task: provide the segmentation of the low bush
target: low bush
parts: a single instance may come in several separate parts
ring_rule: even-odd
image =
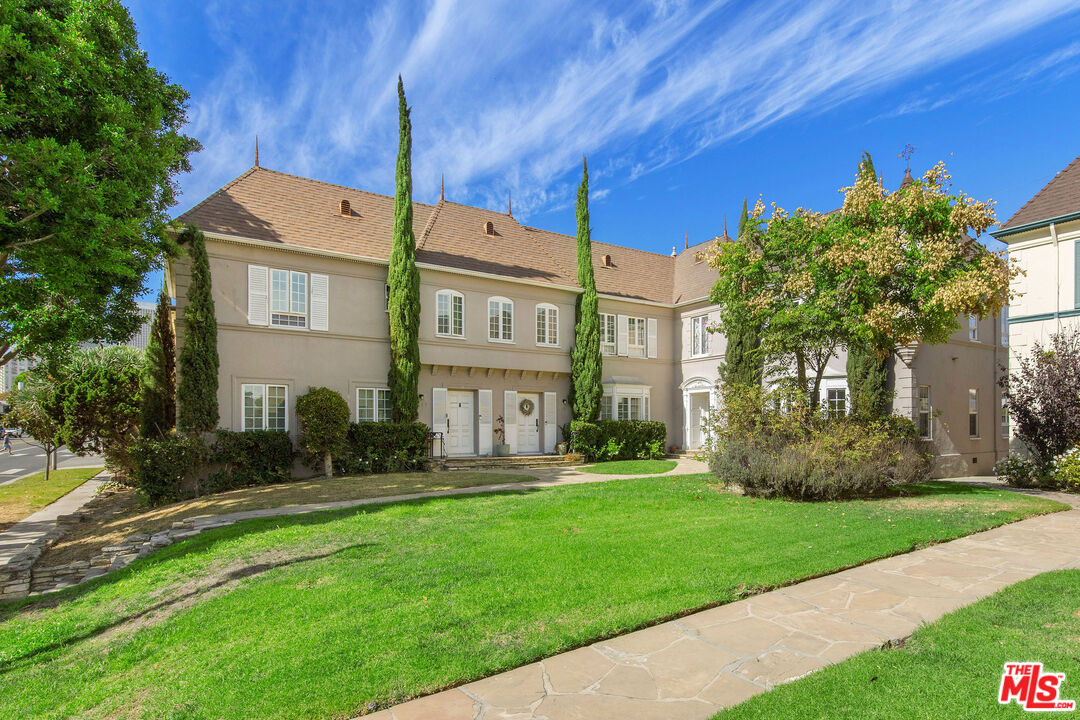
[[[581,454],[591,461],[627,460],[632,459],[652,459],[664,456],[667,433],[665,422],[659,421],[636,421],[602,420],[598,422],[572,421],[564,432],[564,436],[570,438],[570,450]]]
[[[1042,470],[1037,462],[1032,458],[1014,453],[998,461],[992,470],[996,476],[1007,484],[1014,487],[1029,488],[1048,484],[1046,474]]]
[[[192,494],[192,488],[197,485],[196,477],[208,458],[208,448],[199,436],[173,432],[160,439],[144,438],[137,441],[129,450],[133,465],[133,478],[137,494],[151,505],[155,506],[179,500]]]
[[[345,445],[349,424],[349,409],[345,400],[334,390],[324,387],[315,387],[297,398],[295,407],[301,430],[299,442],[305,465],[313,469],[321,468],[325,476],[330,477],[333,471],[332,457],[340,452]]]
[[[428,462],[428,426],[423,423],[362,422],[349,424],[344,447],[334,459],[335,471],[344,474],[402,472],[424,470]]]
[[[922,481],[928,478],[931,466],[929,457],[911,440],[893,435],[884,423],[862,423],[846,419],[822,424],[797,439],[760,436],[726,437],[715,446],[710,463],[711,470],[722,482],[739,487],[748,495],[786,498],[810,501],[834,500],[883,495],[892,486]]]
[[[292,467],[295,454],[290,438],[286,432],[269,430],[240,432],[218,429],[209,460],[218,467],[210,473],[203,489],[209,492],[216,492],[251,486],[286,482],[292,479]]]
[[[1077,446],[1056,457],[1053,463],[1052,476],[1053,483],[1058,487],[1070,491],[1080,491],[1080,446]]]

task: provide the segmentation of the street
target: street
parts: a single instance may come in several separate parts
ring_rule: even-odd
[[[4,484],[30,473],[43,471],[45,466],[45,451],[31,439],[12,437],[12,455],[0,451],[0,484]],[[89,455],[81,457],[72,453],[66,447],[59,450],[58,463],[58,468],[103,465],[103,460],[98,455]]]

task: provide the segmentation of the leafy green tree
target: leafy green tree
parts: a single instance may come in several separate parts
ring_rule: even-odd
[[[602,358],[600,348],[600,319],[591,250],[591,229],[589,225],[589,197],[587,161],[583,157],[583,177],[578,190],[576,205],[577,229],[577,250],[578,282],[583,290],[577,299],[576,308],[575,343],[571,353],[571,382],[572,412],[574,420],[593,421],[599,419],[603,392],[602,383]]]
[[[179,381],[177,394],[179,430],[187,432],[210,432],[216,427],[219,417],[218,401],[217,397],[219,360],[217,349],[217,330],[209,264],[203,233],[193,226],[187,226],[179,236],[181,246],[186,247],[190,260],[191,276],[187,297],[187,304],[183,309],[183,333],[179,361]]]
[[[764,359],[761,349],[761,332],[760,323],[750,316],[733,315],[726,335],[727,343],[724,362],[721,368],[721,376],[725,387],[738,386],[761,386],[764,370]],[[747,210],[747,201],[744,199],[737,232],[737,242],[752,242],[753,234],[749,232],[749,216]],[[714,296],[710,301],[717,302]],[[714,294],[718,291],[714,288]]]
[[[168,435],[176,423],[176,352],[171,299],[164,287],[160,292],[154,319],[145,353],[145,365],[142,382],[141,434],[144,438],[161,439]]]
[[[415,260],[416,249],[413,222],[411,165],[411,129],[410,110],[406,103],[402,80],[399,75],[398,91],[399,103],[399,147],[395,179],[396,183],[393,234],[393,242],[388,271],[389,296],[388,301],[389,334],[391,356],[388,377],[393,418],[395,422],[415,422],[418,417],[418,385],[420,366],[418,337],[420,312],[419,275]]]
[[[174,175],[190,169],[188,159],[199,143],[179,132],[186,121],[187,92],[148,65],[127,10],[116,0],[16,0],[0,3],[0,175],[5,180],[0,186],[0,364],[16,357],[42,357],[59,344],[72,346],[80,342],[126,342],[142,322],[133,299],[143,291],[143,277],[175,248],[165,231],[169,208],[175,204]]]
[[[333,473],[333,456],[341,452],[345,445],[349,426],[349,407],[340,394],[326,387],[311,388],[296,399],[296,413],[301,426],[300,444],[309,464],[322,463],[325,477],[331,477]]]
[[[61,442],[62,408],[55,376],[44,367],[39,367],[21,374],[9,395],[8,401],[12,408],[9,418],[11,423],[20,428],[42,447],[46,451],[45,479],[48,480],[50,473],[50,462]]]
[[[143,367],[143,352],[127,346],[107,346],[76,351],[62,368],[57,391],[61,407],[60,440],[77,454],[102,453],[108,467],[122,479],[131,480],[134,468],[128,449],[137,441],[140,422],[140,384]]]

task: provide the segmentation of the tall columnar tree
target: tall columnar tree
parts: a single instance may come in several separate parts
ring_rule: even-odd
[[[399,149],[396,167],[393,242],[388,271],[389,296],[388,301],[389,332],[391,356],[388,377],[393,419],[397,422],[415,422],[418,418],[418,384],[420,365],[418,340],[420,311],[419,286],[419,274],[415,260],[416,250],[413,221],[411,166],[411,120],[400,75],[398,88],[399,106]]]
[[[892,351],[885,350],[879,351],[863,342],[855,342],[848,347],[846,368],[847,380],[851,395],[851,407],[854,415],[868,418],[881,417],[888,414],[891,395],[888,386],[888,369]],[[864,151],[857,169],[857,176],[866,182],[870,181],[881,184],[869,152]]]
[[[727,330],[727,343],[722,371],[722,379],[727,386],[761,386],[764,370],[764,358],[761,349],[761,331],[760,322],[749,316],[741,316],[733,319]],[[744,199],[737,232],[737,242],[754,243],[754,236],[751,231],[746,199]]]
[[[183,309],[183,323],[184,331],[179,359],[179,382],[177,394],[179,430],[190,432],[206,432],[214,430],[220,417],[217,398],[219,359],[217,348],[217,329],[209,263],[203,234],[196,227],[188,225],[179,236],[180,245],[186,248],[190,259],[190,280],[186,305]]]
[[[142,322],[134,300],[143,290],[143,277],[176,247],[165,231],[169,209],[175,202],[174,175],[190,169],[188,157],[200,144],[180,132],[186,122],[187,92],[149,65],[128,10],[117,0],[21,0],[0,3],[0,83],[0,265],[0,364],[16,357],[42,357],[58,346],[90,342],[119,343],[129,339]]]
[[[591,229],[589,225],[589,195],[587,162],[583,157],[583,177],[578,190],[576,205],[577,231],[577,260],[578,282],[582,289],[576,304],[575,342],[571,355],[572,411],[574,419],[592,421],[599,418],[603,391],[601,382],[602,366],[598,304],[591,250]]]
[[[171,299],[164,287],[159,294],[158,302],[145,353],[145,363],[142,382],[141,436],[145,438],[161,439],[176,426],[176,353]]]

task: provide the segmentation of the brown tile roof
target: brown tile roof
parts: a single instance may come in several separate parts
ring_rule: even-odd
[[[181,223],[193,222],[206,231],[385,260],[390,256],[394,198],[260,168],[252,168],[177,218]],[[414,202],[414,229],[417,239],[417,258],[419,262],[565,286],[576,286],[576,238],[526,226],[507,214],[440,200],[435,206]],[[598,292],[630,298],[671,303],[675,260],[669,256],[593,241],[593,256]],[[340,201],[344,199],[351,203],[351,217],[340,215]],[[602,255],[612,256],[612,267],[602,267]],[[489,220],[494,225],[494,236],[487,235],[484,227]]]
[[[692,246],[679,253],[675,259],[673,294],[671,302],[678,303],[699,299],[708,296],[716,280],[716,271],[709,266],[706,254],[717,242],[731,242],[731,238],[726,235]]]
[[[1003,224],[995,234],[1013,229],[1017,227],[1048,220],[1068,214],[1080,212],[1080,157],[1077,157]]]

